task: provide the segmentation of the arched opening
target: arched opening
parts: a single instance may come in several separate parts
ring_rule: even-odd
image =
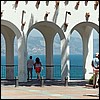
[[[58,33],[57,33],[54,38],[53,45],[53,63],[54,67],[53,65],[54,69],[54,74],[53,72],[54,76],[53,74],[54,79],[61,79],[61,46],[60,37]]]
[[[5,67],[6,61],[6,46],[4,37],[2,33],[1,34],[1,79],[6,79],[6,65]]]
[[[70,78],[71,80],[76,79],[83,79],[83,50],[82,39],[79,33],[75,30],[74,30],[71,35],[70,38],[70,43],[69,41],[70,49],[70,57],[69,55],[70,59]]]
[[[66,68],[68,64],[66,63],[67,55],[65,52],[66,52],[66,45],[67,45],[65,36],[63,32],[60,27],[55,24],[51,22],[47,21],[43,21],[39,22],[30,27],[27,33],[27,37],[28,35],[33,28],[34,28],[40,31],[44,37],[46,45],[45,49],[46,47],[46,79],[52,79],[53,77],[53,71],[54,73],[53,69],[52,64],[53,66],[53,42],[55,34],[59,32],[59,34],[61,42],[61,59],[62,57],[61,62],[61,75],[62,77],[60,78],[64,78],[67,73]]]
[[[28,36],[27,43],[27,55],[28,53],[27,59],[29,59],[29,56],[33,56],[32,57],[35,63],[36,56],[37,57],[39,57],[43,67],[43,71],[42,69],[40,75],[44,77],[46,77],[46,65],[45,67],[46,62],[46,58],[45,55],[46,57],[45,52],[45,42],[42,34],[40,33],[42,32],[40,32],[36,29],[35,28],[31,30]],[[36,72],[35,71],[33,67],[32,79],[33,78],[37,78]]]
[[[99,33],[94,29],[92,30],[93,38],[93,57],[97,51],[98,53],[99,51]]]
[[[83,22],[79,23],[72,28],[71,33],[75,30],[77,30],[77,32],[79,32],[82,38],[83,44],[83,76],[84,74],[83,79],[89,79],[91,76],[91,74],[90,74],[93,70],[91,66],[91,62],[93,58],[93,34],[91,34],[91,33],[93,29],[94,28],[99,34],[99,26],[96,24],[91,22],[85,23],[87,22]],[[87,67],[88,66],[90,67]]]
[[[5,64],[6,68],[6,79],[14,79],[14,39],[16,35],[17,39],[17,41],[18,39],[20,43],[20,39],[19,39],[21,35],[21,34],[18,28],[12,23],[6,20],[1,20],[1,34],[2,32],[5,38],[6,46],[6,66]],[[18,64],[19,66],[21,65],[19,64]]]

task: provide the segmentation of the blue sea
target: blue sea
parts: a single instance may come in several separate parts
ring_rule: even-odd
[[[83,79],[83,69],[82,71],[83,65],[83,56],[81,55],[70,55],[69,58],[70,56],[69,60],[70,58],[70,79],[74,80],[75,79],[79,80],[77,79]],[[61,55],[54,55],[53,57],[54,71],[54,78],[56,79],[60,79],[61,77],[60,73],[61,75],[61,68],[60,70],[61,66],[60,68],[61,62]],[[46,59],[45,55],[34,55],[32,56],[34,61],[35,61],[35,58],[38,57],[39,57],[43,66],[43,70],[41,72],[41,76],[45,77],[46,75],[46,70],[45,63],[46,65],[46,61],[45,57]],[[6,70],[5,66],[1,66],[1,78],[5,78],[6,76]],[[5,65],[6,63],[6,57],[5,56],[1,56],[1,65]],[[14,64],[17,65],[18,65],[18,56],[15,56],[14,59]],[[15,67],[14,70],[14,76],[17,76],[18,74],[18,68]],[[33,78],[36,78],[36,74],[34,70],[33,71]],[[27,60],[29,58],[28,56]]]

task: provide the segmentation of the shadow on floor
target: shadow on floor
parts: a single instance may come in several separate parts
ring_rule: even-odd
[[[99,94],[87,94],[82,96],[90,96],[95,97],[99,97]]]
[[[46,80],[46,79],[42,81],[41,80],[33,79],[32,80],[28,80],[28,82],[18,82],[18,85],[21,86],[52,86],[50,85],[55,86],[66,86],[66,83],[64,81],[58,80]],[[68,82],[68,86],[85,86],[88,82],[89,81],[83,80],[70,80],[72,81]],[[16,85],[16,81],[14,80],[1,80],[1,85],[5,86],[8,85]]]

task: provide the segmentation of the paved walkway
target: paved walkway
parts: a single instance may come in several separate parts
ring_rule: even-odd
[[[86,84],[86,83],[82,81],[78,82],[69,82],[68,86],[64,86],[64,84],[60,82],[56,83],[53,81],[51,81],[47,80],[44,85],[44,86],[41,87],[39,81],[30,81],[26,83],[22,84],[21,84],[18,86],[16,88],[14,84],[10,84],[9,86],[8,82],[6,85],[6,82],[0,82],[2,83],[1,86],[1,99],[99,99],[98,92],[99,94],[99,88],[94,89],[90,86],[83,85]]]

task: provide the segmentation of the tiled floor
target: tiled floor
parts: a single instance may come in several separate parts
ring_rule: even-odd
[[[87,86],[78,84],[78,83],[77,81],[74,85],[74,83],[70,84],[68,86],[60,85],[55,84],[57,85],[50,84],[48,85],[46,84],[43,86],[42,87],[38,85],[22,85],[15,87],[15,85],[11,84],[13,85],[7,85],[1,84],[1,99],[99,99],[98,92],[99,94],[99,88],[94,89],[90,86],[91,87]]]

